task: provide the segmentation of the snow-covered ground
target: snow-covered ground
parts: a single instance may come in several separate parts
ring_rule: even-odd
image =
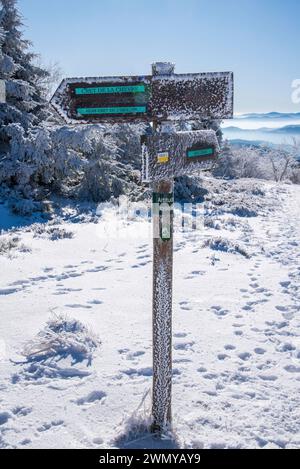
[[[112,207],[101,211],[102,217],[72,217],[72,211],[44,226],[16,221],[20,228],[0,235],[0,448],[91,448],[173,446],[184,448],[292,448],[300,446],[300,203],[300,187],[252,181],[219,182],[207,179],[205,183],[208,190],[206,206],[206,229],[196,233],[176,233],[174,267],[174,353],[173,406],[174,440],[156,442],[142,433],[142,423],[148,419],[152,376],[151,333],[152,248],[148,222],[142,219],[124,224],[116,237],[113,232]],[[68,314],[91,329],[83,332],[83,340],[94,337],[96,346],[90,348],[90,355],[83,358],[43,353],[44,344],[39,333],[44,330],[48,320],[55,314]],[[15,220],[7,217],[5,206],[0,204],[1,221],[6,229]],[[25,347],[27,359],[21,354]]]

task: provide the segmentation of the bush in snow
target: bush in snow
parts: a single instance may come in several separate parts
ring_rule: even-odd
[[[17,196],[16,192],[14,192],[14,194],[9,201],[9,207],[12,212],[17,215],[24,216],[29,216],[35,212],[39,212],[43,210],[44,206],[44,204],[40,202],[34,201],[31,199],[23,199]]]
[[[18,252],[30,252],[30,248],[29,248],[23,244],[21,242],[20,238],[16,236],[4,235],[0,235],[0,256],[5,255],[11,258]]]
[[[18,237],[11,237],[1,236],[0,239],[0,255],[8,254],[11,251],[17,248],[18,245],[20,240],[19,239]]]
[[[138,408],[130,415],[125,417],[116,437],[113,442],[113,445],[121,449],[136,449],[148,447],[164,449],[165,448],[172,449],[179,448],[180,446],[177,436],[171,429],[167,428],[165,430],[159,437],[151,432],[152,419],[151,414],[151,406],[149,401],[146,405],[146,399],[150,394],[148,390],[144,395]]]
[[[218,217],[213,217],[215,216],[209,217],[209,216],[204,218],[204,226],[208,228],[211,228],[216,230],[220,230],[224,229],[232,232],[238,229],[242,229],[243,231],[247,231],[251,230],[250,226],[248,224],[242,223],[237,219],[232,217],[223,219]]]
[[[41,361],[51,358],[60,359],[69,356],[76,362],[80,362],[86,360],[90,363],[94,352],[101,342],[97,336],[87,327],[79,321],[68,317],[64,315],[57,315],[50,319],[47,323],[44,329],[39,332],[38,335],[25,346],[22,353],[28,362]]]
[[[249,253],[242,247],[237,243],[230,241],[230,240],[219,237],[217,238],[212,238],[208,239],[203,243],[203,247],[205,248],[207,247],[215,251],[227,252],[228,253],[239,254],[249,259],[251,257]]]
[[[182,201],[203,201],[205,196],[209,192],[204,188],[200,177],[195,177],[183,176],[175,179],[175,183],[174,190],[175,200]]]
[[[74,233],[71,231],[69,231],[64,228],[60,228],[55,226],[51,226],[43,224],[37,224],[32,226],[31,225],[31,230],[33,233],[33,235],[36,239],[36,237],[49,239],[49,240],[54,241],[64,239],[71,239],[74,237]]]
[[[279,146],[274,148],[270,146],[237,147],[231,145],[226,141],[223,147],[221,155],[213,171],[214,176],[230,179],[245,178],[253,178],[271,180],[278,182],[285,180],[290,180],[293,182],[300,180],[300,173],[299,164],[297,161],[300,152],[299,147],[299,142],[294,141],[294,144],[290,147]]]

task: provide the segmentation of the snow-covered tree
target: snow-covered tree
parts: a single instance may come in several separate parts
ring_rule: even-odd
[[[18,123],[27,131],[31,126],[39,124],[47,115],[47,103],[43,96],[44,91],[40,85],[42,79],[48,75],[48,72],[35,65],[34,61],[36,57],[30,50],[31,43],[23,38],[22,26],[22,19],[17,7],[17,0],[0,0],[0,79],[4,80],[6,85],[6,103],[0,105],[0,142],[7,143],[10,141],[8,129],[10,123]]]

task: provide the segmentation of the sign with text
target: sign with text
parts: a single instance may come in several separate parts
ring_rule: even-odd
[[[109,77],[105,78],[99,78],[67,79],[63,81],[51,100],[52,104],[63,118],[70,123],[93,123],[110,122],[115,123],[143,121],[149,121],[149,106],[151,87],[149,77]]]
[[[94,123],[109,122],[113,123],[132,122],[144,122],[172,120],[189,120],[203,118],[220,119],[233,117],[233,75],[230,71],[222,73],[202,73],[198,74],[118,77],[64,79],[51,100],[52,104],[62,117],[69,123]]]
[[[180,176],[199,172],[201,170],[206,170],[211,169],[218,156],[220,149],[215,131],[211,130],[200,130],[196,131],[171,133],[157,133],[142,137],[143,161],[142,178],[144,182],[149,182],[163,180],[168,180]]]

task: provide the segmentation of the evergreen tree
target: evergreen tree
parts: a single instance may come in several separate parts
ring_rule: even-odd
[[[29,41],[24,40],[22,30],[23,25],[21,16],[17,8],[17,0],[0,0],[0,79],[4,80],[6,85],[6,103],[0,105],[0,144],[9,142],[8,132],[7,131],[10,124],[17,123],[27,131],[32,125],[36,125],[48,116],[47,103],[43,97],[43,91],[39,85],[41,78],[47,76],[48,72],[34,65],[35,55],[29,49],[31,45]]]

